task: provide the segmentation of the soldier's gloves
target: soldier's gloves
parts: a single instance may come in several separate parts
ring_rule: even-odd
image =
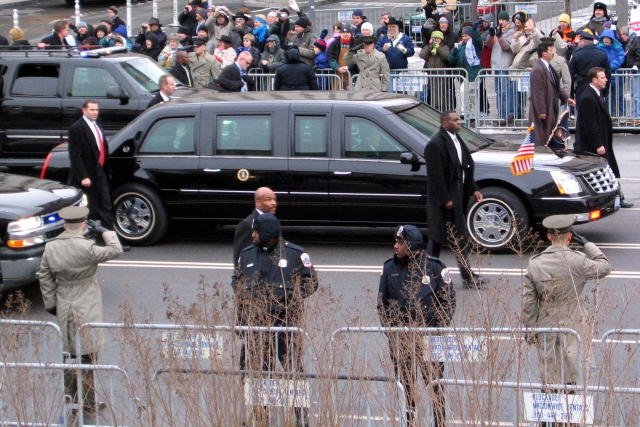
[[[502,27],[501,25],[497,25],[499,26],[497,27],[495,35],[498,37],[501,37],[502,35]]]
[[[638,66],[636,65],[634,65],[631,70],[632,75],[633,74],[637,74],[638,72]]]
[[[494,27],[490,27],[488,31],[489,31],[489,33],[490,37],[494,37],[496,34],[496,29]]]
[[[572,231],[572,241],[579,244],[579,245],[583,246],[589,242],[586,238],[578,234],[574,231]]]
[[[364,44],[362,43],[355,46],[350,49],[351,52],[357,52],[362,49],[364,49]]]
[[[86,222],[90,231],[101,234],[109,230],[102,226],[101,225],[98,221],[92,220],[87,220]]]
[[[55,305],[54,307],[46,309],[45,310],[45,311],[54,316],[58,315],[57,314],[57,308]]]

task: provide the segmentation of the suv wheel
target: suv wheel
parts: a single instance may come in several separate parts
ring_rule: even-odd
[[[497,187],[488,187],[481,190],[483,197],[483,201],[472,205],[467,216],[467,224],[470,236],[476,242],[487,249],[498,252],[506,250],[510,243],[514,243],[516,236],[524,238],[529,230],[529,217],[525,206],[515,194],[508,190]]]
[[[155,192],[145,185],[134,183],[120,186],[114,193],[114,212],[116,220],[115,230],[127,243],[135,245],[151,245],[160,240],[166,233],[168,226],[168,219],[166,210],[161,200]]]

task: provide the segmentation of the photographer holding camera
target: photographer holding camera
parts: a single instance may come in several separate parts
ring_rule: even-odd
[[[199,10],[203,8],[203,4],[202,0],[191,0],[185,7],[183,11],[179,14],[178,18],[178,22],[183,26],[187,27],[189,31],[189,35],[193,36],[196,35],[196,27],[198,23],[196,16]]]
[[[269,27],[269,34],[278,36],[280,40],[280,45],[283,46],[287,44],[287,38],[293,37],[294,33],[294,22],[290,18],[290,9],[283,6],[277,13],[277,20]],[[299,18],[309,21],[307,15],[301,11],[295,0],[289,0],[289,7],[296,12]]]
[[[167,37],[166,33],[162,29],[162,25],[159,19],[151,17],[148,22],[141,25],[141,30],[137,36],[136,35],[135,43],[141,46],[145,46],[145,42],[147,38],[146,34],[150,32],[154,34],[158,39],[158,45],[161,49],[165,47],[167,41]]]

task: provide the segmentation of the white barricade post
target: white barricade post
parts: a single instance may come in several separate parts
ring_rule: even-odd
[[[80,0],[75,0],[75,9],[74,7],[75,15],[75,25],[77,26],[80,21],[81,18],[80,13]]]
[[[13,27],[19,27],[19,20],[18,9],[13,9]]]
[[[132,5],[131,0],[126,0],[126,19],[127,33],[128,37],[132,37],[133,36],[132,31]]]

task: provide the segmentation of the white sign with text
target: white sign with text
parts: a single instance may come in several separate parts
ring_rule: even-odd
[[[310,407],[309,381],[302,379],[296,379],[292,380],[284,379],[256,379],[246,378],[244,384],[244,390],[245,404],[249,406],[301,407],[306,408]]]
[[[593,424],[594,417],[593,410],[593,396],[586,396],[571,394],[554,394],[523,392],[525,416],[526,421],[535,422],[562,422],[581,425],[584,423],[589,425]]]
[[[447,336],[429,336],[425,337],[425,360],[432,362],[459,362],[463,360],[474,362],[482,362],[486,360],[486,348],[484,345],[485,337],[476,335],[466,335],[456,336],[451,335]]]
[[[170,331],[162,333],[162,341],[163,357],[192,358],[218,358],[222,356],[223,346],[223,340],[219,333],[212,334],[200,332],[192,333]]]

